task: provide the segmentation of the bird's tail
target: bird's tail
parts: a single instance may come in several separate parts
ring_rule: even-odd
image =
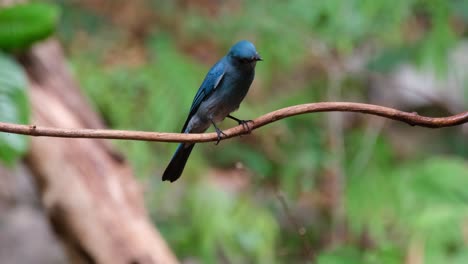
[[[184,169],[186,163],[195,144],[193,144],[187,145],[183,143],[179,145],[170,162],[163,174],[162,179],[164,181],[168,180],[172,182],[176,181],[181,175]]]

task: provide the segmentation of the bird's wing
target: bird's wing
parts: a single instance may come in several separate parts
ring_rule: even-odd
[[[194,98],[189,114],[181,132],[184,133],[187,126],[190,120],[197,111],[202,102],[206,100],[213,92],[217,88],[221,82],[225,73],[226,65],[223,58],[214,65],[207,74],[203,82],[197,92]]]

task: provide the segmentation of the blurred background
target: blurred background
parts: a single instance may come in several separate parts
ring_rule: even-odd
[[[217,146],[211,143],[197,145],[180,180],[171,184],[161,181],[161,176],[176,147],[174,143],[153,143],[134,141],[112,141],[128,160],[144,190],[146,204],[155,225],[182,263],[468,263],[468,125],[439,129],[426,129],[367,115],[346,113],[317,113],[287,118],[256,130],[250,135],[223,141]],[[83,91],[110,128],[166,132],[180,132],[193,98],[207,71],[237,40],[246,39],[253,42],[264,61],[257,64],[257,74],[249,93],[235,116],[242,119],[253,119],[268,112],[296,104],[325,101],[347,101],[377,104],[429,116],[447,116],[468,110],[468,0],[386,0],[318,1],[294,0],[287,1],[143,0],[77,0],[73,1],[46,1],[58,7],[61,13],[55,34],[65,49],[70,69]],[[220,127],[228,128],[238,124],[226,119]]]

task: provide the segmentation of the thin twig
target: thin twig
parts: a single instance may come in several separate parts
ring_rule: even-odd
[[[379,116],[403,122],[413,126],[418,126],[430,128],[435,128],[448,127],[468,123],[468,111],[452,116],[436,118],[421,116],[416,113],[409,113],[386,107],[376,105],[346,102],[319,102],[292,106],[273,111],[258,118],[249,123],[250,128],[253,130],[287,117],[308,113],[317,112],[328,112],[332,111],[343,112],[357,112]],[[60,137],[73,138],[94,138],[117,139],[168,142],[202,142],[217,141],[217,133],[191,134],[152,132],[121,130],[83,129],[74,129],[43,127],[32,125],[23,125],[0,122],[0,132],[4,132],[34,136]],[[248,132],[240,125],[223,131],[226,135],[222,139],[234,137]]]

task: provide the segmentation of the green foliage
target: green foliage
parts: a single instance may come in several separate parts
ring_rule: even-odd
[[[25,49],[37,41],[45,38],[52,34],[58,21],[59,11],[57,6],[43,3],[29,3],[27,4],[20,4],[0,9],[0,49],[9,51]]]
[[[343,55],[350,54],[363,43],[370,41],[374,42],[383,48],[383,55],[377,54],[374,65],[380,62],[384,64],[375,68],[388,70],[409,58],[414,62],[434,66],[441,70],[445,69],[446,56],[447,52],[455,43],[456,37],[449,22],[449,15],[455,12],[460,12],[459,7],[463,1],[419,1],[415,0],[379,1],[358,0],[346,1],[337,0],[321,1],[294,0],[286,1],[257,1],[245,2],[241,12],[225,11],[215,18],[201,17],[197,12],[187,12],[186,19],[182,21],[185,32],[194,38],[207,37],[206,34],[219,36],[227,48],[233,39],[249,37],[261,48],[262,56],[268,59],[269,63],[265,65],[266,71],[272,74],[280,69],[286,71],[296,64],[304,59],[304,54],[311,53],[316,54],[324,51],[316,50],[307,51],[310,45],[317,46],[313,39],[319,39],[330,48],[336,50]],[[426,15],[427,21],[431,26],[420,38],[413,41],[407,41],[402,30],[415,9]],[[386,62],[391,58],[387,54],[400,50],[399,56],[392,58],[392,62]],[[402,56],[408,49],[413,51],[412,56]],[[386,57],[378,59],[381,55]]]
[[[427,21],[430,25],[429,30],[421,37],[411,42],[406,41],[403,39],[395,43],[376,56],[369,64],[370,69],[385,72],[389,71],[401,63],[408,62],[415,62],[421,65],[428,65],[434,68],[440,72],[446,71],[447,52],[453,47],[457,40],[457,38],[450,22],[450,15],[457,11],[458,7],[462,1],[449,1],[437,0],[435,1],[402,1],[409,4],[406,8],[412,7],[417,8],[420,13],[426,15]],[[394,10],[393,6],[385,11]],[[394,2],[389,2],[392,6]]]
[[[446,20],[447,11],[452,7],[448,1],[440,1],[434,5],[424,2],[400,0],[394,1],[369,1],[363,0],[343,1],[339,0],[321,1],[294,0],[292,1],[277,1],[273,3],[266,1],[254,1],[246,3],[241,12],[225,12],[219,15],[222,19],[217,19],[215,24],[212,19],[198,16],[195,12],[187,14],[188,18],[183,21],[186,31],[198,37],[214,33],[219,37],[226,36],[222,40],[226,46],[231,44],[232,39],[251,36],[261,48],[262,55],[271,62],[263,67],[269,67],[271,71],[278,69],[284,70],[302,60],[314,38],[319,39],[330,48],[335,49],[343,54],[349,54],[363,42],[367,40],[376,41],[380,44],[387,45],[394,50],[395,46],[408,47],[401,31],[405,21],[412,13],[412,9],[416,7],[426,9],[434,26],[421,41],[421,51],[424,59],[435,59],[439,62],[444,61],[442,57],[453,42],[453,35]],[[318,53],[322,51],[311,50],[312,53]],[[265,4],[270,7],[265,9]]]
[[[278,232],[277,223],[270,213],[264,208],[257,206],[255,202],[245,197],[236,196],[207,184],[194,184],[183,197],[183,202],[178,205],[184,208],[183,212],[187,217],[176,216],[174,219],[170,219],[171,225],[165,228],[164,222],[160,223],[168,239],[181,256],[190,256],[192,252],[199,252],[203,263],[219,263],[219,258],[224,259],[229,263],[276,263],[274,253]]]
[[[369,61],[368,66],[369,69],[374,71],[381,72],[389,72],[397,66],[403,63],[409,63],[415,60],[415,48],[406,46],[402,47],[390,48],[382,52],[376,57]]]
[[[465,187],[468,182],[468,165],[461,160],[434,157],[429,159],[405,164],[387,172],[376,172],[371,169],[364,175],[351,177],[348,189],[348,212],[355,231],[359,232],[363,227],[368,227],[373,237],[378,239],[378,243],[392,240],[392,236],[396,233],[424,242],[426,255],[431,261],[430,263],[438,263],[435,259],[446,263],[452,258],[464,256],[462,230],[464,222],[468,214],[466,203],[468,199],[468,191]]]
[[[130,159],[138,174],[156,176],[157,185],[151,186],[149,206],[157,225],[179,256],[205,263],[262,263],[279,262],[303,257],[302,239],[308,239],[314,248],[328,248],[318,251],[318,263],[402,263],[413,243],[422,245],[426,263],[465,263],[468,258],[461,230],[466,213],[467,161],[456,158],[467,154],[465,135],[455,130],[448,136],[422,130],[417,132],[444,146],[442,150],[411,142],[411,155],[396,148],[393,123],[384,127],[385,134],[376,134],[374,142],[362,125],[362,119],[344,118],[343,186],[346,222],[349,228],[344,242],[330,249],[323,245],[332,224],[322,203],[331,197],[323,197],[316,178],[331,169],[329,161],[338,159],[333,153],[325,113],[289,118],[255,131],[253,135],[224,141],[217,148],[210,144],[198,144],[186,168],[183,179],[169,187],[159,182],[159,177],[171,156],[176,144],[154,144],[128,141],[117,143]],[[179,132],[194,95],[209,67],[236,39],[249,39],[254,42],[265,61],[258,64],[254,86],[236,115],[241,118],[251,118],[272,110],[295,104],[328,100],[330,73],[326,71],[329,63],[346,67],[350,57],[362,59],[368,67],[357,73],[342,71],[342,100],[366,101],[369,71],[386,74],[402,63],[428,65],[440,70],[445,67],[447,53],[462,37],[453,31],[457,19],[468,21],[465,1],[430,1],[414,0],[378,1],[362,0],[340,1],[243,1],[228,9],[214,4],[215,15],[205,15],[202,5],[182,4],[172,1],[154,0],[158,31],[148,33],[142,45],[148,62],[138,66],[124,66],[106,62],[121,57],[115,46],[134,42],[125,39],[126,32],[113,26],[110,19],[75,8],[66,8],[67,18],[61,26],[61,31],[70,43],[73,65],[82,86],[113,128]],[[207,167],[232,168],[239,161],[253,174],[250,188],[241,195],[215,189],[204,183]],[[267,194],[266,201],[258,198],[258,193],[270,193],[272,188],[279,189],[290,197],[292,216],[302,217],[309,236],[301,237],[280,219],[285,213],[270,206],[276,198]],[[76,28],[78,22],[85,32],[80,39],[89,48],[74,47],[73,33]],[[209,60],[197,61],[200,43],[208,43]],[[361,247],[358,241],[364,231],[369,233],[370,247]],[[221,126],[228,127],[234,124],[227,120]]]
[[[22,68],[10,57],[0,52],[0,121],[5,122],[21,124],[28,123],[29,111],[29,107],[26,93],[27,85],[27,80]],[[16,134],[0,133],[0,160],[7,164],[11,165],[24,154],[27,148],[27,140],[25,136]]]
[[[331,251],[327,251],[320,255],[317,260],[317,264],[343,264],[341,263],[351,264],[398,264],[402,263],[403,259],[402,255],[397,248],[385,247],[378,248],[371,250],[367,251],[363,251],[356,247],[350,246],[344,246],[338,248]]]

